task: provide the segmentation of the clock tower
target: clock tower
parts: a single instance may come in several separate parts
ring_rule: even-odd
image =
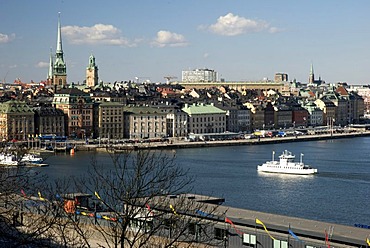
[[[89,64],[86,70],[86,86],[89,87],[93,87],[97,85],[98,85],[98,68],[96,65],[95,61],[95,57],[92,55],[90,55],[89,60]]]

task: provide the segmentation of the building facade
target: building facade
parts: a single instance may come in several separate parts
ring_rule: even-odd
[[[196,70],[182,71],[182,81],[185,82],[217,82],[217,72],[213,70],[207,69],[194,69]]]
[[[150,139],[161,138],[166,137],[167,133],[167,114],[162,112],[155,108],[149,107],[145,107],[125,106],[124,109],[124,134],[125,138],[132,139]]]
[[[28,106],[26,102],[19,101],[15,100],[11,100],[0,104],[0,138],[2,141],[19,140],[26,140],[30,137],[33,137],[35,134],[34,119],[34,113],[32,109]]]
[[[54,107],[41,106],[33,109],[35,113],[35,136],[44,135],[48,135],[65,136],[66,134],[65,125],[66,121],[65,119],[66,117],[64,113],[61,109],[54,108]]]
[[[188,116],[187,126],[188,128],[188,133],[200,134],[205,133],[222,133],[226,131],[226,111],[216,107],[212,104],[208,105],[202,103],[200,104],[191,104],[193,105],[186,104],[182,109]]]
[[[116,139],[124,139],[124,123],[123,104],[115,102],[101,102],[98,107],[98,132],[97,136],[103,139],[109,139],[107,140]]]
[[[93,107],[94,105],[91,99],[90,95],[75,88],[74,89],[73,84],[71,88],[65,88],[60,90],[55,93],[52,103],[54,107],[61,109],[65,113],[67,117],[66,124],[67,135],[72,137],[83,138],[88,138],[92,137],[93,127]]]

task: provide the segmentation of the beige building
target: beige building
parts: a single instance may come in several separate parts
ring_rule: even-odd
[[[124,107],[124,137],[131,139],[150,139],[161,138],[166,137],[167,133],[167,114],[162,112],[155,108],[151,107],[141,107],[131,106],[129,107]]]
[[[93,103],[89,94],[83,92],[76,88],[72,87],[70,88],[64,88],[56,92],[53,99],[53,105],[57,108],[62,109],[68,118],[66,125],[67,136],[82,138],[89,138],[92,136],[93,128]]]
[[[335,117],[336,119],[336,108],[335,104],[331,101],[323,99],[317,99],[315,102],[315,103],[319,109],[320,108],[323,112],[323,124],[326,125],[331,125],[332,123],[335,124],[336,122]]]
[[[98,132],[97,137],[111,139],[124,139],[124,116],[123,111],[124,107],[122,103],[112,102],[101,102],[98,107]]]
[[[0,104],[0,138],[2,141],[17,140],[26,140],[30,137],[34,136],[35,132],[34,123],[34,111],[24,102],[12,100]]]
[[[220,109],[216,107],[212,104],[208,105],[204,104],[194,104],[190,105],[186,104],[182,109],[188,116],[187,125],[188,129],[188,133],[198,134],[211,133],[222,133],[226,131],[226,111]]]
[[[37,107],[33,109],[35,113],[35,134],[38,135],[49,135],[64,136],[66,135],[65,128],[65,116],[64,112],[60,109],[59,109],[52,107],[48,107],[40,106],[42,107]]]

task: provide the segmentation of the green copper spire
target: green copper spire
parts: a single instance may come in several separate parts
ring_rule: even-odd
[[[57,40],[57,44],[56,53],[63,53],[62,46],[61,31],[60,16],[60,11],[58,14],[58,29]]]
[[[64,60],[64,55],[62,47],[61,27],[60,18],[60,11],[58,14],[58,28],[57,43],[57,47],[55,57],[54,67],[53,76],[58,75],[66,75],[66,64]]]

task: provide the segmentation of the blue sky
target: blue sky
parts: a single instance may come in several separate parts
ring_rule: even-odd
[[[286,0],[162,0],[114,0],[110,1],[94,0],[87,1],[77,0],[0,0],[0,79],[12,83],[17,77],[26,82],[44,80],[47,76],[50,47],[55,52],[57,33],[58,12],[61,12],[62,35],[64,55],[67,66],[68,82],[82,83],[85,78],[85,72],[90,54],[94,54],[99,70],[99,79],[108,82],[139,79],[154,82],[165,82],[164,76],[176,76],[180,81],[182,70],[205,68],[216,70],[222,78],[228,81],[237,80],[259,80],[265,78],[273,79],[275,72],[288,73],[290,80],[296,79],[302,82],[307,82],[311,63],[313,64],[316,77],[320,77],[328,83],[345,82],[352,84],[370,84],[370,14],[370,0],[343,1],[339,0],[314,0],[308,1]]]

